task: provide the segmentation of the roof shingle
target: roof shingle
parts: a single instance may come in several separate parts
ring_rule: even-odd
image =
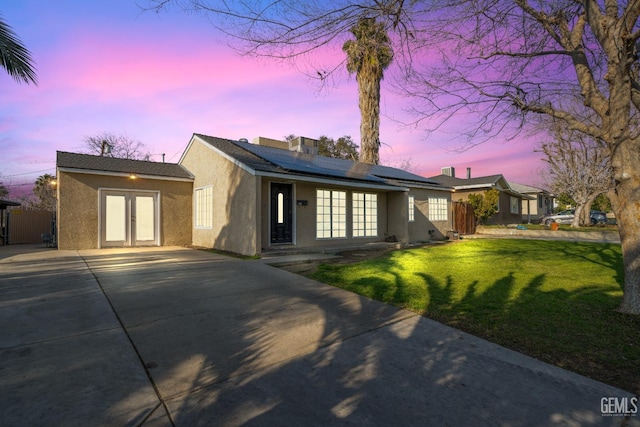
[[[90,171],[94,171],[136,174],[143,175],[160,176],[169,178],[192,179],[194,178],[185,168],[178,164],[125,159],[92,155],[57,151],[57,167],[61,168],[80,169]]]

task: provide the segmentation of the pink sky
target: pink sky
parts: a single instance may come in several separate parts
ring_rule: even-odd
[[[198,15],[141,13],[134,0],[84,1],[70,0],[22,0],[2,7],[0,12],[31,52],[37,64],[39,86],[19,85],[5,73],[0,73],[0,181],[12,191],[29,189],[37,176],[55,172],[55,150],[77,152],[83,150],[81,139],[107,131],[128,136],[144,143],[157,161],[165,152],[167,161],[177,162],[193,132],[233,139],[261,137],[280,138],[291,133],[314,138],[324,134],[336,138],[348,134],[359,144],[359,116],[355,78],[338,79],[334,88],[321,90],[294,66],[237,56],[203,17]],[[499,138],[464,152],[457,152],[464,142],[450,132],[426,134],[421,130],[399,124],[397,120],[412,120],[405,112],[406,101],[386,90],[383,80],[381,131],[381,162],[394,166],[409,159],[415,173],[427,176],[439,174],[441,167],[455,166],[458,176],[464,177],[467,167],[471,167],[473,176],[503,174],[508,180],[533,185],[541,185],[539,170],[544,166],[532,142],[524,139],[507,142]]]

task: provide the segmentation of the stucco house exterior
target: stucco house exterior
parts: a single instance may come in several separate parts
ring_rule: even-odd
[[[399,169],[325,157],[317,155],[317,141],[305,137],[289,142],[257,137],[253,144],[245,140],[236,141],[194,133],[177,165],[58,152],[58,240],[60,249],[98,248],[114,246],[158,245],[191,245],[253,255],[272,250],[332,248],[378,242],[396,242],[401,245],[444,238],[452,227],[451,208],[452,189],[437,182]]]
[[[317,141],[302,137],[289,143],[265,138],[256,138],[253,144],[243,141],[235,141],[198,134],[194,134],[179,163],[194,175],[194,212],[193,245],[210,247],[246,254],[255,254],[274,249],[338,247],[372,242],[395,241],[402,245],[412,242],[444,238],[451,227],[451,189],[431,180],[399,169],[325,157],[317,155]]]
[[[57,240],[59,249],[87,249],[113,247],[179,245],[189,245],[191,241],[192,196],[193,176],[180,165],[174,164],[132,160],[63,152],[57,152]]]
[[[495,189],[499,191],[498,210],[493,216],[486,221],[486,225],[515,224],[520,224],[522,221],[522,210],[523,200],[533,200],[534,197],[520,193],[511,188],[509,184],[501,174],[471,178],[471,169],[467,167],[467,174],[466,178],[456,178],[454,167],[446,167],[441,170],[442,174],[428,178],[445,186],[453,187],[454,191],[452,198],[453,201],[467,201],[470,194],[481,194],[490,189]]]
[[[522,200],[522,221],[527,223],[536,222],[545,215],[552,214],[554,210],[554,195],[546,190],[523,184],[513,182],[509,182],[509,185],[514,191],[532,197]]]

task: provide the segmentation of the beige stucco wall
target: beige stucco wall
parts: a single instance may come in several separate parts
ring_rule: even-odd
[[[258,190],[262,178],[253,175],[219,154],[206,144],[195,139],[181,160],[181,164],[195,176],[193,190],[210,185],[213,190],[213,226],[209,228],[192,228],[192,237],[193,245],[224,250],[246,255],[253,255],[259,252],[261,245],[260,236],[261,224],[258,213],[261,195]]]
[[[105,188],[132,191],[140,190],[159,191],[160,217],[160,244],[165,246],[176,245],[187,245],[191,243],[191,209],[192,182],[148,179],[131,180],[125,177],[118,177],[78,173],[58,172],[58,206],[57,211],[58,249],[91,249],[99,247],[99,188]]]
[[[451,230],[453,221],[451,209],[451,192],[422,189],[411,189],[409,195],[414,196],[414,222],[408,222],[409,242],[425,242],[431,240],[438,240],[446,238],[447,231]],[[447,221],[431,221],[429,218],[429,206],[428,201],[429,197],[447,198]],[[432,234],[429,230],[433,230]]]

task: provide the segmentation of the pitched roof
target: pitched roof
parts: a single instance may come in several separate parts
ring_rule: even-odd
[[[83,170],[95,172],[103,172],[133,174],[155,176],[170,178],[189,179],[193,179],[193,177],[185,168],[178,164],[170,163],[165,163],[127,159],[57,151],[57,167],[66,169]]]
[[[478,177],[465,179],[461,178],[457,178],[442,174],[430,178],[444,185],[452,187],[456,190],[468,190],[490,188],[496,188],[507,194],[525,199],[535,199],[535,197],[529,196],[511,188],[510,184],[504,178],[502,174]],[[502,179],[503,183],[504,184],[498,185]]]
[[[499,174],[466,179],[453,177],[446,175],[442,174],[442,175],[435,176],[428,178],[445,185],[455,187],[479,187],[477,188],[487,187],[491,186],[497,183],[503,176]]]
[[[546,190],[539,188],[523,184],[513,182],[509,181],[511,182],[508,182],[509,186],[515,191],[519,192],[520,193],[539,193],[548,194],[550,193]]]
[[[416,183],[439,187],[443,187],[438,182],[400,169],[377,165],[291,151],[245,142],[236,141],[199,134],[193,134],[197,137],[236,160],[255,170],[260,171],[282,173],[292,173],[349,180],[367,181],[380,184],[395,184],[391,181],[402,181],[404,186]]]

